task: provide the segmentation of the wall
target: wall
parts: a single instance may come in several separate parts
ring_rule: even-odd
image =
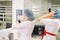
[[[40,24],[37,22],[37,18],[43,16],[41,15],[45,15],[47,12],[49,4],[48,6],[48,0],[25,0],[25,8],[30,8],[32,11],[32,7],[33,5],[39,7],[38,10],[39,8],[39,12],[33,15],[35,15],[35,18],[36,24]]]

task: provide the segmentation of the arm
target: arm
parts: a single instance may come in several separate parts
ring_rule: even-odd
[[[56,16],[55,15],[54,16],[55,12],[53,11],[41,17],[42,18],[48,18]]]
[[[16,29],[22,29],[26,28],[30,25],[32,25],[32,23],[30,22],[25,22],[23,23],[22,23],[16,25],[15,23],[15,27],[12,28]]]
[[[15,25],[14,23],[14,27],[11,28],[15,29],[19,29],[24,28],[24,24],[20,24],[16,23]]]
[[[54,18],[55,14],[55,12],[53,11],[51,12],[50,12],[47,14],[43,16],[38,18],[39,23],[41,19],[53,18]]]

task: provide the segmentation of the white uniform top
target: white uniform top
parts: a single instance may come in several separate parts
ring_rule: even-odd
[[[41,19],[41,21],[39,21],[45,25],[45,30],[48,32],[56,34],[58,32],[60,21],[59,19]]]
[[[13,28],[18,30],[20,34],[19,40],[32,40],[32,39],[31,35],[34,27],[34,22],[32,21],[25,21],[27,22],[23,22],[19,24],[16,24],[14,28],[13,26]]]
[[[39,21],[45,25],[45,30],[48,32],[55,34],[57,33],[59,29],[60,21],[59,19],[41,19],[41,21]],[[48,34],[45,34],[47,35],[43,37],[43,40],[56,40],[56,36],[52,36]]]

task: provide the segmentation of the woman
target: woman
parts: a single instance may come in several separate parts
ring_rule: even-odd
[[[41,19],[39,19],[41,23],[43,23],[45,26],[44,35],[43,33],[42,40],[56,40],[56,35],[58,31],[60,23],[60,12],[59,8],[56,12],[56,15],[54,11],[53,11],[46,15],[41,17]]]
[[[19,37],[19,39],[17,40],[32,40],[32,39],[31,35],[34,28],[34,18],[33,13],[30,9],[26,9],[25,8],[24,13],[21,17],[20,15],[20,19],[21,23],[16,24],[14,28],[13,26],[13,28],[18,30],[20,34]]]

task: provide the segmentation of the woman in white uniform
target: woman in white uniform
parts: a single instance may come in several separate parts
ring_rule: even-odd
[[[56,35],[59,29],[60,21],[60,10],[57,10],[55,15],[55,11],[54,13],[53,11],[48,14],[44,16],[42,16],[42,19],[41,17],[40,22],[44,24],[45,26],[45,28],[42,40],[56,40]]]
[[[12,28],[17,29],[18,32],[19,30],[20,36],[19,34],[19,39],[17,40],[32,40],[31,34],[32,34],[34,27],[34,18],[33,13],[30,9],[26,9],[25,8],[24,13],[21,17],[20,19],[21,23],[16,24],[15,27]]]

